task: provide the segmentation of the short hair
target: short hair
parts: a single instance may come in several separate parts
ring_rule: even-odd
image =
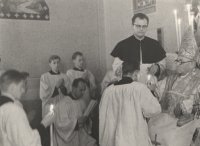
[[[74,80],[72,84],[72,87],[76,87],[74,88],[78,87],[79,82],[81,82],[85,84],[86,83],[84,79],[82,78],[78,78]]]
[[[134,15],[132,19],[132,25],[134,25],[135,21],[136,18],[145,19],[147,20],[147,26],[149,24],[149,20],[148,16],[142,13],[138,13]]]
[[[56,55],[51,55],[49,58],[49,62],[50,64],[52,60],[59,59],[60,62],[61,60],[60,56]]]
[[[19,84],[21,82],[26,80],[29,74],[26,72],[20,72],[16,70],[9,70],[5,72],[1,75],[0,80],[0,87],[1,91],[5,91],[6,92],[11,84],[13,83],[15,84]]]
[[[82,56],[84,55],[80,52],[75,52],[72,56],[72,60],[75,60],[77,56]]]
[[[126,60],[128,61],[124,61],[122,64],[122,69],[123,75],[127,75],[130,71],[132,73],[137,70],[140,70],[140,65],[138,61],[134,60]]]

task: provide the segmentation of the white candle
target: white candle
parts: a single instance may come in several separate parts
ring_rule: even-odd
[[[180,46],[181,42],[181,37],[182,39],[181,34],[181,19],[178,19],[178,26],[179,38],[179,44],[180,42],[179,46]],[[178,47],[178,52],[179,50],[179,49]]]
[[[50,127],[50,146],[53,146],[53,124],[51,124]],[[50,106],[50,111],[52,115],[53,113],[54,105],[52,103]]]
[[[188,17],[189,25],[191,25],[191,17],[189,16],[191,16],[190,12],[191,6],[191,4],[187,4]]]
[[[194,15],[191,15],[191,24],[192,30],[194,33]]]
[[[177,49],[179,49],[179,41],[178,30],[177,17],[177,10],[174,10],[175,21],[176,31],[177,45]]]

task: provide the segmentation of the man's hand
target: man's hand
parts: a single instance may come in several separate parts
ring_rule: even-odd
[[[159,69],[158,65],[154,64],[149,68],[149,71],[151,74],[155,74],[158,70]]]
[[[42,119],[41,124],[43,124],[45,128],[49,126],[49,125],[53,123],[54,119],[54,114],[53,114],[50,112]]]
[[[56,86],[57,88],[61,88],[59,87],[64,83],[64,79],[62,78],[61,78],[57,81]]]
[[[77,123],[78,121],[79,128],[82,128],[88,119],[88,117],[87,116],[83,116],[79,118],[78,117]]]

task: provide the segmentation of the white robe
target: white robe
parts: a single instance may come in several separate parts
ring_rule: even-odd
[[[71,85],[69,91],[70,93],[72,90],[72,84],[74,80],[74,79],[81,78],[86,79],[84,80],[89,81],[90,86],[90,90],[88,86],[87,87],[85,92],[82,98],[81,99],[85,101],[86,106],[88,105],[91,99],[90,91],[94,90],[95,88],[96,90],[96,86],[95,79],[92,73],[88,70],[84,69],[83,73],[82,71],[77,71],[73,69],[71,69],[66,72],[66,73],[69,78],[70,82],[69,84]]]
[[[64,97],[64,96],[60,90],[61,89],[58,89],[59,93],[60,94],[56,96],[52,98],[51,98],[53,94],[57,81],[62,78],[64,79],[64,85],[67,89],[68,94],[69,92],[70,86],[69,82],[70,83],[69,79],[65,74],[61,73],[57,75],[53,75],[48,72],[41,76],[40,83],[40,97],[42,101],[42,115],[43,117],[49,112],[50,104],[54,104],[55,105],[58,101]]]
[[[101,83],[101,92],[103,95],[104,90],[107,88],[108,84],[114,81],[117,81],[118,79],[115,75],[113,70],[111,70],[107,72]]]
[[[41,143],[40,136],[37,130],[32,130],[32,129],[29,124],[27,117],[24,111],[21,106],[18,105],[20,104],[16,104],[17,102],[11,103],[13,102],[10,102],[6,103],[0,107],[0,146],[41,146]]]
[[[132,82],[131,84],[117,85],[112,85],[107,88],[106,89],[103,94],[100,105],[100,111],[99,116],[100,124],[99,131],[100,129],[99,137],[100,145],[103,146],[152,146],[148,134],[148,130],[147,126],[146,119],[154,116],[160,113],[161,109],[160,105],[157,100],[152,94],[148,88],[144,84],[137,82]]]
[[[73,100],[68,96],[67,96],[61,100],[57,105],[55,108],[55,113],[56,117],[54,122],[55,128],[54,142],[54,146],[96,146],[95,140],[87,133],[90,133],[91,126],[90,124],[78,130],[75,130],[76,125],[77,123],[77,119],[81,117],[86,109],[86,107],[82,100]]]
[[[178,128],[177,123],[178,119],[173,117],[167,113],[161,113],[151,119],[150,120],[148,124],[150,137],[153,141],[155,138],[155,134],[157,134],[157,141],[163,146],[189,146],[192,140],[193,135],[195,131],[195,129],[200,127],[200,120],[196,120],[184,125],[185,126],[179,127]],[[193,108],[194,100],[195,96],[200,90],[200,85],[196,84],[199,85],[193,90],[191,96],[186,99],[180,101],[181,106],[184,110],[184,113],[191,113]],[[159,100],[161,100],[166,87],[167,79],[168,78],[165,78],[157,83],[156,85],[155,92],[158,97]],[[174,81],[171,92],[175,92],[173,91],[178,85],[181,86],[181,80],[182,80],[189,75],[188,74],[184,76],[179,76],[176,81]],[[176,94],[185,94],[184,92],[187,91],[187,88],[191,88],[191,86],[189,86],[182,92],[184,93],[173,93]],[[187,83],[184,84],[188,84],[189,80]],[[194,74],[194,72],[191,73]]]

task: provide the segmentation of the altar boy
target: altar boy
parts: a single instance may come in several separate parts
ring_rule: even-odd
[[[72,60],[74,64],[74,68],[67,71],[66,73],[69,78],[70,82],[70,90],[69,92],[73,91],[72,90],[72,84],[75,79],[79,78],[83,78],[86,82],[87,85],[85,93],[83,96],[82,100],[84,100],[86,108],[89,103],[92,97],[93,99],[95,96],[96,85],[94,76],[93,75],[89,70],[85,69],[83,69],[84,59],[83,54],[80,52],[75,52],[72,57]]]
[[[50,71],[42,75],[40,81],[40,97],[42,101],[42,116],[44,117],[49,111],[50,105],[52,104],[55,106],[59,101],[61,99],[65,96],[67,95],[67,90],[69,86],[69,79],[65,74],[60,72],[59,69],[61,59],[60,57],[56,55],[52,55],[49,59],[49,65],[51,69]]]

